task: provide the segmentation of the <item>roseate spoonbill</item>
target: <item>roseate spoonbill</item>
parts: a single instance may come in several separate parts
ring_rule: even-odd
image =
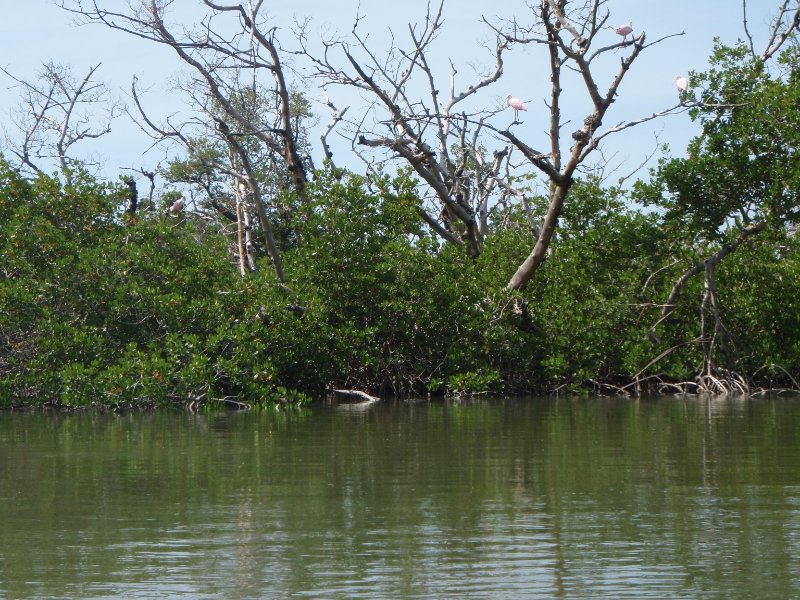
[[[626,39],[627,35],[632,34],[633,29],[632,26],[632,21],[629,20],[627,25],[621,25],[614,28],[615,33],[623,37],[624,41]]]
[[[684,93],[688,91],[689,83],[688,79],[682,75],[678,75],[675,79],[675,83],[680,95],[680,93]]]
[[[168,209],[171,214],[177,214],[183,210],[185,203],[183,198],[178,198]]]
[[[527,111],[527,108],[523,101],[510,95],[509,94],[506,98],[507,105],[514,109],[515,115],[515,122],[518,118],[518,111]]]

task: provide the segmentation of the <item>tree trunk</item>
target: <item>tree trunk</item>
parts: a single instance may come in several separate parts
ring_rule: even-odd
[[[533,275],[543,262],[557,225],[558,218],[561,212],[565,198],[571,185],[571,180],[567,179],[566,181],[555,186],[551,195],[551,199],[536,243],[533,250],[526,260],[521,264],[507,285],[507,289],[520,290],[525,288]]]

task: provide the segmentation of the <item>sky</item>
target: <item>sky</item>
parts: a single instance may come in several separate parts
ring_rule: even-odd
[[[4,5],[0,29],[0,65],[18,77],[27,79],[40,70],[42,62],[54,61],[71,66],[76,75],[83,75],[91,66],[102,63],[96,78],[107,83],[119,98],[125,101],[134,75],[147,90],[145,100],[149,111],[165,116],[180,110],[186,101],[171,88],[175,77],[186,70],[172,50],[96,25],[79,25],[51,0],[0,0]],[[675,104],[674,76],[705,68],[716,35],[728,44],[743,36],[741,0],[609,0],[610,24],[617,25],[632,20],[635,33],[645,31],[650,41],[672,34],[685,32],[644,51],[622,84],[618,98],[605,118],[605,126],[646,116]],[[406,24],[424,19],[427,0],[388,1],[382,0],[301,0],[292,2],[265,0],[270,21],[278,27],[278,37],[290,43],[293,20],[311,17],[309,29],[312,39],[338,31],[346,36],[359,9],[365,17],[362,26],[378,49],[388,45],[391,29],[401,46],[408,41]],[[458,82],[470,83],[471,66],[492,65],[481,43],[491,37],[480,17],[513,16],[523,19],[527,13],[525,0],[446,0],[444,13],[445,27],[434,48],[436,76],[447,90],[451,59],[458,69]],[[515,133],[535,147],[544,145],[548,116],[543,100],[549,88],[549,73],[543,47],[516,47],[507,60],[503,80],[474,99],[473,106],[498,107],[508,93],[524,99],[530,105]],[[669,143],[672,153],[679,155],[698,128],[685,114],[657,120],[613,136],[604,147],[603,157],[610,171],[623,175],[637,168],[658,143]],[[151,140],[124,116],[114,123],[111,135],[81,146],[77,154],[102,161],[101,175],[113,179],[125,168],[153,168],[165,158],[163,150],[152,148]],[[759,48],[764,43],[777,2],[773,0],[748,0],[748,24]],[[564,115],[579,124],[587,113],[586,95],[579,83],[566,78]],[[13,81],[0,72],[0,128],[14,135],[9,115],[20,95]],[[188,22],[198,14],[199,0],[176,0],[174,18]],[[331,99],[339,106],[358,104],[360,99],[331,90]],[[323,97],[313,79],[298,80],[313,101]],[[348,162],[349,142],[332,138],[335,155]],[[104,0],[103,6],[123,8],[129,0]],[[618,56],[609,57],[608,75],[618,69]],[[320,127],[327,125],[328,113],[319,103]],[[609,29],[607,43],[619,41]],[[315,158],[321,158],[321,149],[315,148]]]

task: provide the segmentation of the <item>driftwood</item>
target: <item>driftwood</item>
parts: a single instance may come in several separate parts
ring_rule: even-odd
[[[360,398],[366,402],[360,403],[361,404],[370,404],[376,402],[381,398],[373,396],[361,391],[356,390],[336,389],[331,390],[336,394],[355,397]]]

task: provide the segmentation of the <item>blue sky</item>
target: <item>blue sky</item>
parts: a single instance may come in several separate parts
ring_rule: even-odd
[[[184,68],[171,50],[93,25],[75,26],[72,17],[49,0],[6,1],[0,31],[0,64],[19,77],[28,77],[37,71],[43,61],[53,60],[71,65],[76,74],[82,74],[92,65],[103,62],[98,74],[124,100],[134,74],[148,90],[146,101],[153,112],[167,115],[183,106],[183,99],[170,90],[170,81]],[[608,0],[612,25],[632,20],[635,32],[646,31],[649,40],[684,31],[686,35],[668,40],[644,52],[624,82],[617,101],[605,121],[606,125],[651,114],[675,103],[674,76],[705,68],[715,35],[730,43],[742,36],[742,6],[740,0]],[[435,47],[437,75],[446,89],[449,76],[448,58],[453,58],[466,85],[472,64],[491,64],[478,42],[489,39],[489,32],[480,22],[481,15],[526,16],[524,0],[495,0],[492,4],[475,0],[449,0],[445,6],[445,28]],[[531,108],[515,133],[537,145],[547,126],[547,115],[542,103],[547,90],[549,75],[542,47],[517,48],[507,62],[503,80],[475,100],[494,107],[509,93],[527,100]],[[604,154],[621,175],[633,169],[655,145],[656,136],[679,154],[696,129],[685,114],[666,118],[618,135],[607,143]],[[163,157],[162,151],[148,150],[151,142],[123,117],[109,136],[82,147],[80,154],[100,156],[105,164],[103,172],[112,178],[120,167],[154,167]],[[293,17],[312,16],[310,32],[349,31],[359,0],[315,0],[274,3],[265,2],[282,39],[289,41]],[[402,44],[407,38],[405,23],[423,18],[427,1],[387,2],[383,0],[360,0],[361,10],[366,17],[364,24],[377,48],[388,43],[390,26]],[[757,44],[765,39],[776,3],[771,0],[749,0],[748,22]],[[0,124],[8,130],[8,114],[19,94],[4,74],[0,74]],[[565,115],[579,122],[586,113],[585,91],[576,86],[577,95],[566,91]],[[188,19],[197,14],[194,0],[175,0],[175,18]],[[357,101],[332,91],[333,99],[340,105]],[[313,81],[305,90],[312,99],[322,98]],[[125,6],[126,0],[107,0],[107,6]],[[344,156],[347,145],[342,140],[337,156]],[[608,31],[609,42],[615,41],[613,32]],[[321,112],[323,125],[327,114]]]

